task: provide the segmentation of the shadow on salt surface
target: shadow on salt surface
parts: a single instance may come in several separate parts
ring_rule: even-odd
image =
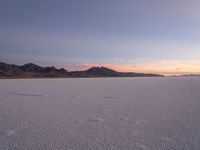
[[[33,94],[21,93],[9,92],[7,93],[11,95],[24,96],[37,97],[41,97],[46,95],[38,94]]]

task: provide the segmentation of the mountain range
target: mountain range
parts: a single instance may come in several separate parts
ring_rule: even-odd
[[[59,69],[56,68],[52,66],[53,67],[42,67],[32,63],[28,63],[21,66],[0,62],[0,78],[58,78],[77,77],[160,77],[163,75],[153,74],[140,73],[128,72],[118,72],[114,70],[104,67],[93,67],[87,70],[83,71],[68,71],[63,68]]]

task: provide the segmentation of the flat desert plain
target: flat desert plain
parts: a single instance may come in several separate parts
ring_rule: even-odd
[[[0,150],[200,150],[200,78],[196,77],[159,77],[155,78],[99,78],[77,79],[8,79],[0,80]]]

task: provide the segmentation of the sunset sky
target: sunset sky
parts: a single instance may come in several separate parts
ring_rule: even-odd
[[[10,63],[18,64],[20,65],[28,62],[32,62],[44,66],[52,66],[63,67],[69,70],[81,70],[86,69],[92,66],[104,66],[112,68],[119,71],[146,72],[158,73],[168,75],[190,74],[191,73],[200,74],[200,0],[0,0],[0,61]]]

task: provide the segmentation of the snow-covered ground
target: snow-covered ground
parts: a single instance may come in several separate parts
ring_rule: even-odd
[[[133,150],[200,150],[200,78],[196,77],[184,77],[180,78],[170,77],[168,78],[110,78],[76,79],[24,79],[0,80],[0,150],[72,150],[109,150],[116,149],[124,150],[128,149]]]

